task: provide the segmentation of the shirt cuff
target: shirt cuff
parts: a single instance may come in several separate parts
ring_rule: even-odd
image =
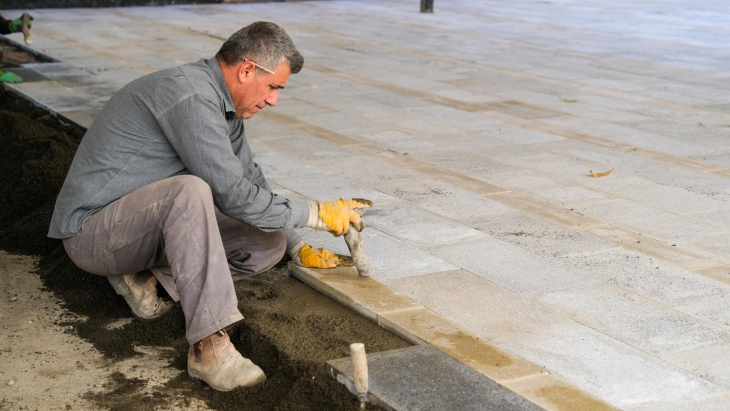
[[[285,228],[300,228],[305,227],[309,219],[310,214],[310,210],[309,201],[305,200],[289,200],[291,205],[292,213],[289,222]]]

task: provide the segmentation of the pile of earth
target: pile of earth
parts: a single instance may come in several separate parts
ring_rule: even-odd
[[[88,394],[87,398],[104,408],[146,410],[163,409],[173,403],[179,404],[192,397],[202,400],[213,410],[353,410],[359,405],[352,394],[324,372],[323,364],[326,360],[348,356],[348,345],[353,342],[362,342],[372,352],[409,346],[407,342],[387,332],[358,314],[341,306],[288,275],[284,261],[265,274],[236,284],[240,310],[246,319],[229,331],[238,350],[261,366],[269,377],[267,381],[255,387],[222,393],[211,390],[202,383],[190,380],[186,372],[187,343],[184,338],[185,322],[179,306],[167,315],[154,322],[129,321],[119,328],[107,328],[108,324],[130,317],[131,313],[123,299],[114,293],[106,278],[89,274],[77,268],[68,258],[60,242],[46,237],[47,231],[55,200],[85,130],[61,122],[46,111],[0,88],[0,161],[0,248],[11,252],[41,256],[37,272],[47,288],[58,296],[71,315],[59,320],[63,325],[72,325],[74,333],[90,342],[112,362],[140,355],[135,346],[170,348],[170,367],[181,371],[178,376],[153,392],[149,391],[145,380],[112,372],[105,392]]]

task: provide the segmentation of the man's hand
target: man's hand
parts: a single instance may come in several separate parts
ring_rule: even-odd
[[[302,242],[298,246],[293,249],[291,253],[292,260],[298,265],[309,268],[334,268],[338,266],[353,266],[354,264],[351,257],[333,253],[323,248],[315,249]]]
[[[355,210],[372,207],[372,202],[364,199],[352,199],[346,200],[342,199],[334,201],[315,204],[314,207],[310,207],[310,218],[307,224],[308,227],[331,232],[334,236],[339,236],[343,234],[349,229],[351,223],[358,231],[362,231],[363,227],[360,216]]]

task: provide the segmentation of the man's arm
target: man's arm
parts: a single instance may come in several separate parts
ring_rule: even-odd
[[[201,95],[195,94],[176,104],[157,118],[161,128],[190,173],[203,179],[211,187],[216,205],[225,214],[267,231],[289,228],[304,227],[310,214],[308,202],[301,200],[291,200],[275,195],[265,188],[250,181],[244,174],[243,166],[232,150],[228,125],[219,106]]]

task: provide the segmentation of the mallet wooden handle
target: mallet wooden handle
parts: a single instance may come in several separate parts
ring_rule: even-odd
[[[371,276],[373,272],[368,258],[362,246],[360,233],[351,224],[344,236],[345,241],[349,249],[355,266],[360,277],[367,277]]]
[[[27,45],[33,45],[33,40],[30,32],[29,25],[32,18],[29,13],[23,13],[21,17],[21,29],[24,36],[24,40]]]
[[[364,408],[365,401],[367,403],[368,383],[368,367],[364,344],[360,343],[354,343],[350,345],[350,351],[353,370],[353,379],[356,392],[361,403],[361,409]]]

